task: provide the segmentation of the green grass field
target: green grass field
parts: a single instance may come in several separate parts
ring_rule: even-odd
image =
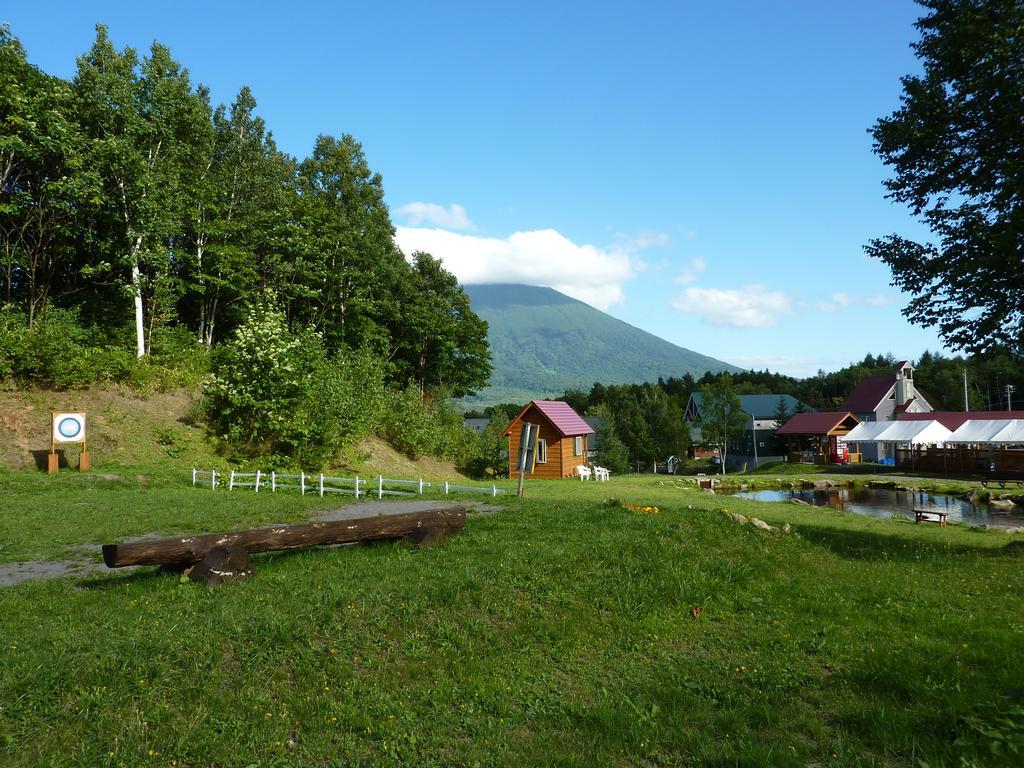
[[[1024,676],[1024,575],[1006,534],[872,519],[824,510],[707,496],[650,478],[614,478],[611,483],[529,482],[525,500],[506,497],[500,514],[470,518],[462,534],[430,550],[392,544],[258,555],[252,580],[207,589],[153,569],[0,588],[0,765],[159,766],[540,765],[700,766],[1012,766],[1023,762],[1024,710],[1017,699]],[[326,505],[320,498],[193,489],[183,477],[157,472],[119,476],[1,474],[0,561],[48,558],[120,536],[220,529],[299,520]],[[794,526],[791,534],[763,532],[728,519],[723,509]],[[658,506],[658,514],[631,512],[618,502]]]

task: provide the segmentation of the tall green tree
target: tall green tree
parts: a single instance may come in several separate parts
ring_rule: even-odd
[[[394,242],[394,229],[385,203],[381,176],[371,171],[360,144],[348,134],[338,138],[321,134],[317,139],[312,155],[301,163],[298,170],[300,195],[298,213],[303,235],[303,264],[294,281],[306,289],[305,295],[294,307],[294,318],[321,330],[329,349],[373,347],[386,352],[391,346],[392,335],[401,316],[400,287],[409,274],[408,266]]]
[[[904,76],[900,108],[873,126],[874,150],[893,171],[886,183],[889,198],[910,208],[931,230],[935,243],[919,243],[896,234],[870,241],[867,253],[884,261],[893,271],[893,284],[913,296],[903,313],[915,324],[937,327],[947,345],[978,353],[1002,344],[1019,351],[1024,341],[1024,167],[1024,60],[1021,30],[1024,26],[1024,5],[1018,0],[917,0],[928,12],[915,24],[922,37],[912,46],[923,67],[923,74]]]
[[[188,208],[186,233],[190,258],[184,270],[188,293],[183,300],[199,341],[211,348],[216,334],[227,335],[239,321],[247,299],[267,287],[279,293],[289,292],[294,270],[288,266],[294,255],[296,230],[292,219],[296,202],[295,161],[278,150],[263,121],[256,113],[256,101],[248,87],[243,87],[230,107],[219,106],[213,113],[208,160],[194,171],[194,191]]]
[[[46,307],[55,283],[69,267],[92,190],[93,178],[82,168],[84,143],[76,122],[68,83],[43,73],[28,63],[23,49],[6,27],[0,27],[0,117],[4,126],[0,133],[0,252],[3,258],[4,300],[23,305],[29,329]]]
[[[704,441],[719,448],[721,459],[722,474],[725,473],[729,445],[743,435],[749,416],[743,411],[740,399],[736,392],[732,377],[726,373],[720,377],[716,383],[703,385],[701,389],[703,397],[701,412],[701,428]]]
[[[206,162],[203,152],[211,126],[207,103],[191,86],[188,72],[173,60],[167,47],[154,42],[149,55],[140,61],[132,47],[119,52],[109,39],[106,28],[100,25],[92,48],[80,58],[73,83],[81,123],[89,142],[88,165],[103,184],[103,220],[100,231],[106,245],[105,253],[89,267],[92,279],[106,279],[132,301],[136,354],[140,357],[147,353],[147,302],[149,306],[148,332],[173,302],[166,298],[171,281],[174,238],[183,232],[191,173]]]
[[[787,402],[784,397],[779,397],[775,408],[771,417],[775,424],[773,431],[776,431],[793,415],[788,408]]]
[[[595,463],[599,466],[605,467],[614,473],[622,474],[627,472],[629,467],[629,455],[627,447],[619,437],[616,430],[615,415],[606,405],[597,405],[592,410],[590,414],[599,418],[595,431],[595,438],[596,448]]]
[[[456,398],[471,394],[487,384],[491,372],[490,355],[487,339],[487,323],[472,311],[468,297],[452,274],[445,270],[440,261],[423,252],[415,252],[411,275],[406,285],[402,314],[403,321],[395,342],[397,363],[418,386],[422,392],[429,390],[445,390]]]

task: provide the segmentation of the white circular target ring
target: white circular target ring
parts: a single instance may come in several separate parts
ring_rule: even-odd
[[[85,442],[85,413],[55,413],[53,417],[53,426],[52,433],[54,442]]]

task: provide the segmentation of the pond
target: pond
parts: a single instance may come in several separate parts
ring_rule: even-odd
[[[949,521],[971,525],[985,525],[997,528],[1024,527],[1024,515],[1018,510],[1014,515],[992,510],[985,504],[972,504],[969,500],[947,495],[876,488],[851,489],[836,488],[832,489],[802,489],[766,490],[734,493],[735,496],[765,502],[788,502],[794,498],[819,507],[827,506],[839,510],[883,518],[898,516],[914,519],[914,509],[930,509],[947,512]]]

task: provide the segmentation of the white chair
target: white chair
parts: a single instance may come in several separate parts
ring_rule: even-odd
[[[590,468],[584,465],[580,465],[575,468],[576,473],[580,477],[581,481],[587,480],[591,477],[592,473]]]
[[[601,467],[595,465],[594,470],[595,480],[600,481],[608,481],[610,476],[610,471],[606,468]]]

